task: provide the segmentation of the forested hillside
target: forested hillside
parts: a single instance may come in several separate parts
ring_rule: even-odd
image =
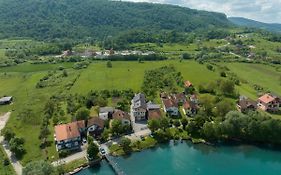
[[[166,31],[188,32],[200,29],[225,27],[232,26],[224,14],[194,10],[178,6],[155,4],[110,1],[104,0],[23,0],[0,0],[0,38],[15,37],[30,37],[38,39],[70,38],[75,39],[80,39],[91,38],[100,39],[110,35],[113,36],[121,32],[125,32],[134,29],[144,30],[147,32],[158,33],[159,30]]]
[[[262,29],[273,32],[280,32],[281,34],[281,24],[273,23],[266,23],[260,22],[253,20],[245,18],[237,17],[231,17],[229,18],[228,18],[231,22],[237,25],[247,27],[257,28]]]

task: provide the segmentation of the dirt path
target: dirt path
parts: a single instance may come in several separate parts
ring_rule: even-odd
[[[9,146],[7,142],[5,140],[4,142],[4,137],[0,136],[0,142],[3,147],[3,148],[11,162],[12,165],[17,174],[17,175],[21,175],[22,174],[22,170],[23,168],[19,161],[14,157],[9,149]],[[8,121],[11,114],[11,112],[9,112],[1,116],[0,117],[0,132],[3,129]]]

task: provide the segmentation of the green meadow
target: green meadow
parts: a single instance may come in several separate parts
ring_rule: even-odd
[[[181,72],[185,80],[190,80],[196,86],[202,83],[206,83],[220,78],[219,71],[209,71],[204,64],[200,64],[194,61],[166,60],[168,61],[154,61],[141,63],[137,62],[112,61],[112,68],[106,67],[106,62],[100,61],[92,62],[87,69],[74,70],[71,63],[34,65],[27,63],[21,64],[17,66],[9,67],[0,69],[0,96],[7,95],[14,96],[14,104],[7,106],[0,106],[0,113],[12,110],[12,115],[7,126],[13,128],[17,136],[23,137],[26,140],[24,146],[27,153],[23,157],[21,161],[24,165],[30,161],[49,158],[49,162],[58,158],[58,156],[53,143],[43,151],[39,147],[41,141],[38,138],[40,129],[40,125],[43,116],[42,111],[46,101],[54,94],[68,94],[73,93],[85,94],[92,90],[116,89],[121,90],[130,88],[139,92],[143,81],[144,71],[167,65],[173,65],[177,70]],[[237,88],[241,94],[254,98],[258,95],[251,85],[258,84],[280,94],[281,90],[278,80],[280,73],[274,67],[254,64],[230,63],[220,63],[224,64],[241,79],[246,79],[247,83],[243,83]],[[51,70],[55,70],[59,74],[63,72],[58,70],[59,67],[65,67],[69,75],[62,79],[57,83],[44,88],[36,88],[36,83]],[[32,109],[36,115],[31,117],[25,122],[17,115],[27,108]],[[69,89],[65,88],[68,83],[78,78],[74,85]],[[50,123],[50,130],[53,132],[53,125]],[[53,133],[49,137],[49,140],[53,140]]]
[[[281,95],[281,84],[280,80],[281,72],[280,65],[279,67],[275,67],[267,65],[260,64],[238,63],[224,63],[223,65],[227,66],[230,70],[232,72],[236,74],[244,83],[239,87],[237,88],[239,89],[241,94],[254,98],[257,98],[257,94],[255,90],[253,88],[254,85],[258,85],[264,88],[265,92],[266,91],[272,92],[276,94]]]

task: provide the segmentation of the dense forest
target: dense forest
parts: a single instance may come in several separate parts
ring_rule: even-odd
[[[0,0],[0,38],[15,37],[30,37],[43,40],[60,38],[83,39],[103,39],[109,36],[114,36],[119,33],[133,30],[143,30],[147,32],[156,34],[160,31],[190,32],[195,30],[228,27],[232,25],[227,19],[224,14],[195,10],[177,6],[157,4],[124,2],[101,0],[48,0]]]

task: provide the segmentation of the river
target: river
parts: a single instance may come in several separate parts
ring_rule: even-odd
[[[182,143],[179,143],[175,145],[173,143],[161,145],[155,148],[134,153],[127,157],[119,157],[115,158],[118,165],[128,175],[182,175],[180,174],[189,175],[281,175],[281,151],[270,150],[247,145],[231,146],[209,146],[201,144],[196,145],[189,142]],[[104,160],[99,168],[93,168],[84,170],[76,175],[91,175],[95,174],[102,175],[113,175],[114,173],[108,164]]]

